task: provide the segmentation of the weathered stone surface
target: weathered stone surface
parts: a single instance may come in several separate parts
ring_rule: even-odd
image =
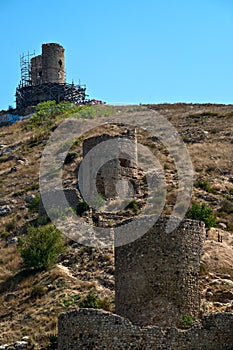
[[[203,319],[200,324],[193,327],[187,330],[179,330],[175,327],[164,329],[154,326],[140,328],[134,325],[128,320],[120,316],[99,310],[89,309],[81,309],[78,311],[73,311],[66,313],[60,315],[58,325],[58,350],[98,350],[102,349],[113,350],[123,350],[127,349],[142,350],[191,350],[233,350],[233,314],[229,313],[225,313],[213,314]]]
[[[202,245],[205,234],[203,225],[197,221],[185,220],[171,233],[166,233],[166,228],[169,217],[161,217],[148,232],[138,239],[129,244],[115,248],[115,293],[116,313],[124,317],[129,318],[132,323],[142,326],[149,325],[155,325],[163,327],[172,326],[177,324],[183,315],[188,314],[192,315],[197,319],[199,316],[200,304],[199,287],[198,283],[200,267],[200,257]],[[173,218],[175,224],[178,218]]]
[[[107,198],[114,198],[118,196],[117,185],[122,178],[129,180],[133,187],[136,186],[134,180],[137,176],[137,145],[136,130],[128,130],[126,133],[115,135],[104,134],[85,139],[83,143],[83,157],[87,156],[86,161],[86,166],[83,170],[81,185],[81,190],[88,194],[90,196],[97,191],[97,192]],[[103,163],[97,172],[96,173],[96,168]],[[123,188],[122,190],[127,192],[129,188]],[[108,155],[110,155],[110,159],[107,160]]]
[[[204,227],[201,223],[190,220],[185,220],[171,233],[167,234],[165,230],[168,217],[161,217],[148,232],[131,243],[123,246],[116,246],[115,251],[116,283],[116,311],[118,315],[93,309],[82,309],[61,314],[58,323],[58,350],[85,350],[89,349],[96,350],[123,350],[127,349],[142,350],[226,350],[233,350],[233,314],[229,312],[214,314],[198,320],[193,327],[185,330],[181,330],[177,328],[183,315],[194,315],[197,321],[199,317],[200,303],[198,283],[200,263],[200,255],[205,232]],[[223,286],[224,281],[232,282],[226,279],[217,281]],[[209,290],[209,298],[213,298],[214,294]],[[173,218],[174,224],[178,218]]]

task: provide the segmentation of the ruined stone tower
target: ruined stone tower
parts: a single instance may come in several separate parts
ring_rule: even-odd
[[[88,165],[87,163],[86,171],[82,174],[83,178],[83,183],[85,186],[84,192],[88,191],[90,196],[95,195],[96,192],[107,198],[114,198],[118,196],[118,191],[127,196],[127,192],[130,191],[129,184],[131,184],[133,190],[135,185],[135,181],[137,177],[137,142],[136,129],[132,130],[127,130],[121,134],[114,135],[104,134],[85,139],[83,143],[83,157],[87,159]],[[96,170],[100,164],[103,164],[97,172]],[[109,160],[105,157],[110,155]],[[89,152],[88,158],[86,157]],[[121,188],[118,187],[119,183]]]
[[[115,248],[115,294],[116,313],[129,319],[132,323],[140,326],[155,325],[163,327],[176,326],[183,316],[189,314],[199,319],[200,307],[200,300],[198,280],[199,280],[200,262],[200,257],[204,235],[204,225],[200,222],[189,220],[183,220],[181,224],[175,230],[170,233],[166,233],[166,225],[169,217],[160,217],[156,223],[148,232],[138,239],[129,244]],[[179,219],[174,217],[172,219],[174,223]],[[145,220],[150,220],[150,218],[145,217]]]

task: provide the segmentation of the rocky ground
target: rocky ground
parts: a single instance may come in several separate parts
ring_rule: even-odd
[[[42,152],[49,137],[62,120],[62,116],[53,116],[47,125],[33,127],[28,120],[0,128],[0,218],[1,222],[0,235],[0,300],[1,304],[0,315],[0,345],[10,344],[13,349],[20,349],[24,347],[37,349],[48,348],[56,343],[57,323],[57,315],[61,312],[78,306],[90,291],[94,291],[100,299],[104,309],[114,311],[114,258],[112,249],[100,249],[83,246],[66,238],[66,253],[60,257],[59,263],[49,270],[36,273],[25,273],[20,266],[21,259],[17,250],[17,241],[21,235],[25,234],[27,225],[35,223],[38,218],[38,212],[31,204],[39,194],[39,166]],[[190,154],[195,174],[195,179],[192,200],[212,207],[218,226],[208,231],[203,251],[200,273],[200,285],[203,314],[219,311],[232,311],[233,291],[233,161],[233,131],[232,127],[233,109],[232,105],[190,104],[164,104],[143,107],[151,114],[151,121],[153,121],[155,111],[168,119],[179,132]],[[177,176],[174,161],[165,148],[154,136],[149,134],[142,128],[138,129],[138,142],[148,147],[163,165],[167,186],[167,196],[164,214],[171,213],[177,194]],[[76,171],[82,156],[82,137],[70,149],[70,161],[64,166],[63,185],[68,188],[77,185]],[[140,106],[113,107],[109,106],[96,106],[96,118],[103,115],[108,117],[112,114],[122,114],[124,123],[128,121],[127,116],[133,117],[140,110]],[[85,136],[101,134],[109,128],[107,124],[91,131]],[[139,206],[143,206],[143,198],[138,198]],[[88,121],[84,120],[79,122],[84,124]],[[5,346],[0,349],[11,349]]]

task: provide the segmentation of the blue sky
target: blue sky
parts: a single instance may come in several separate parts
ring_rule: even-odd
[[[67,81],[86,83],[90,97],[100,99],[109,103],[133,103],[192,102],[233,103],[233,0],[116,0],[81,0],[33,0],[0,0],[0,35],[1,49],[0,82],[1,89],[0,102],[0,110],[14,104],[15,89],[20,80],[19,55],[30,51],[40,55],[42,43],[57,42],[65,47]]]

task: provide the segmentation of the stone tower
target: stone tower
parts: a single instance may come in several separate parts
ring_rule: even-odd
[[[42,54],[34,57],[31,60],[31,75],[32,85],[36,85],[44,83],[61,83],[61,84],[65,83],[65,66],[64,49],[60,44],[55,43],[42,44]]]
[[[189,314],[199,319],[200,305],[200,299],[198,282],[200,267],[200,257],[204,235],[204,224],[200,222],[189,220],[183,220],[181,224],[171,233],[166,233],[166,224],[169,217],[160,217],[154,226],[144,235],[132,243],[115,248],[115,293],[116,313],[128,319],[134,324],[141,326],[154,325],[163,327],[176,326],[184,315]],[[176,224],[177,217],[171,218]],[[145,220],[150,219],[145,216]]]
[[[32,85],[37,85],[42,83],[42,55],[40,55],[33,57],[31,60],[31,77]]]
[[[19,85],[16,89],[16,106],[18,113],[24,115],[28,114],[27,106],[28,107],[36,106],[38,103],[50,100],[55,100],[58,104],[62,101],[68,101],[77,104],[83,104],[87,102],[86,97],[86,86],[78,84],[78,85],[66,83],[65,74],[65,68],[64,47],[57,43],[47,43],[42,45],[42,54],[32,57],[32,54],[25,55],[23,54],[20,58],[21,74],[21,80]]]
[[[65,66],[64,53],[64,49],[61,45],[54,43],[50,43],[48,44],[43,44],[42,47],[42,82],[45,83],[65,83]]]
[[[82,174],[83,180],[83,184],[85,187],[90,196],[95,192],[95,186],[98,193],[107,198],[114,198],[118,196],[118,191],[127,194],[131,185],[133,189],[135,185],[134,183],[137,177],[137,140],[136,129],[131,130],[125,130],[124,133],[115,135],[103,134],[85,139],[83,143],[83,158],[90,152],[88,156],[88,165],[85,172]],[[96,168],[99,164],[103,164],[97,173],[96,172]],[[107,160],[109,154],[111,159]],[[120,183],[121,188],[117,187]],[[97,148],[99,144],[101,148]]]

